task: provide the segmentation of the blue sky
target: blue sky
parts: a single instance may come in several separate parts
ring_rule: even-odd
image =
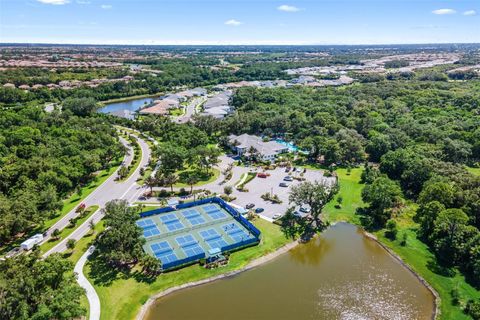
[[[480,42],[480,0],[333,0],[285,1],[267,0],[88,0],[0,0],[0,42],[82,43],[99,44],[359,44]]]

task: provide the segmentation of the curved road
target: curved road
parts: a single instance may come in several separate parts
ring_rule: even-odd
[[[88,258],[93,251],[94,247],[92,247],[84,253],[75,266],[74,271],[78,276],[77,281],[81,287],[85,289],[87,298],[89,303],[89,320],[100,320],[100,301],[98,296],[94,288],[90,283],[83,273],[83,268]]]
[[[44,257],[56,252],[62,252],[66,250],[66,242],[70,239],[79,240],[90,231],[90,221],[97,223],[102,219],[104,215],[102,210],[107,202],[117,199],[124,199],[131,203],[136,199],[146,190],[145,187],[138,185],[136,182],[140,176],[140,168],[145,167],[149,162],[151,151],[147,143],[142,139],[135,135],[142,151],[140,164],[128,179],[120,182],[114,181],[116,174],[113,174],[105,183],[100,186],[88,197],[83,201],[87,207],[93,205],[98,205],[99,209],[94,213],[82,224],[54,247],[44,254]],[[52,228],[58,228],[57,224],[61,222],[66,226],[73,215],[70,213],[55,224],[48,232],[55,230]],[[128,161],[132,161],[132,155],[130,155]]]

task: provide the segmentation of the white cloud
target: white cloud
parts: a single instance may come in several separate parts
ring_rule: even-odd
[[[239,21],[234,19],[232,19],[225,21],[225,23],[223,24],[233,26],[238,26],[242,24],[243,24],[243,23]]]
[[[469,10],[462,13],[464,14],[462,15],[467,16],[475,16],[477,14],[475,10]]]
[[[439,9],[432,11],[432,13],[438,15],[442,15],[455,14],[456,12],[457,11],[453,9],[449,9],[445,8],[446,9]]]
[[[107,10],[112,8],[112,5],[104,4],[100,6],[102,7],[100,8]]]
[[[79,4],[83,5],[90,4],[91,4],[91,1],[83,0],[77,0],[76,3]]]
[[[58,5],[62,5],[70,3],[70,0],[37,0],[37,1],[45,4]]]
[[[277,10],[287,12],[297,12],[301,10],[301,9],[294,6],[288,5],[282,5],[278,7],[277,6]]]

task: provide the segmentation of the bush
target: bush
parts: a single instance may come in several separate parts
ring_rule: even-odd
[[[387,221],[386,226],[385,236],[391,240],[395,240],[398,232],[396,220],[391,219]]]
[[[464,310],[465,313],[470,316],[475,320],[480,320],[480,299],[476,300],[478,301],[470,300],[468,301],[466,306]]]
[[[400,243],[400,245],[405,247],[407,245],[407,241],[408,237],[407,233],[403,233],[402,240]]]

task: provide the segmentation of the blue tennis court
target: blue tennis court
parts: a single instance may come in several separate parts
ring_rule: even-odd
[[[160,219],[165,225],[170,232],[180,230],[186,227],[179,221],[179,219],[176,214],[170,213],[172,214],[168,214],[160,216]]]
[[[179,245],[182,249],[187,257],[190,257],[198,255],[204,253],[204,250],[199,246],[198,242],[194,239],[192,235],[188,234],[187,235],[181,236],[176,238],[176,240]]]
[[[143,234],[145,238],[151,237],[152,236],[159,235],[160,233],[155,223],[150,219],[144,219],[146,220],[141,220],[136,222],[137,225],[143,229]]]
[[[202,259],[211,259],[214,254],[209,250],[218,248],[222,251],[232,251],[245,246],[257,244],[260,238],[250,231],[252,227],[244,218],[235,214],[234,209],[220,199],[214,198],[208,201],[202,200],[195,204],[179,205],[175,208],[168,207],[141,213],[141,217],[136,223],[142,230],[146,241],[143,247],[146,253],[160,260],[165,271],[176,267],[196,262]]]
[[[189,222],[192,226],[196,226],[202,224],[206,222],[203,216],[197,210],[193,209],[190,209],[185,211],[181,213]]]
[[[170,214],[162,215],[161,214],[160,218],[163,223],[167,223],[173,221],[178,221],[178,217],[175,214],[171,213]]]
[[[215,229],[211,228],[211,229],[200,231],[199,233],[207,244],[209,245],[211,249],[216,248],[221,248],[228,245],[228,244],[223,238]]]
[[[173,250],[170,246],[167,241],[162,241],[162,242],[151,244],[151,248],[155,256],[159,259],[160,259],[163,264],[169,263],[178,260],[178,259]]]
[[[232,223],[228,223],[230,224],[223,225],[222,227],[225,233],[232,238],[235,242],[239,242],[244,241],[252,237],[248,234],[236,224]]]
[[[227,215],[220,209],[214,205],[206,205],[202,207],[210,218],[214,220],[222,219],[227,217]]]

